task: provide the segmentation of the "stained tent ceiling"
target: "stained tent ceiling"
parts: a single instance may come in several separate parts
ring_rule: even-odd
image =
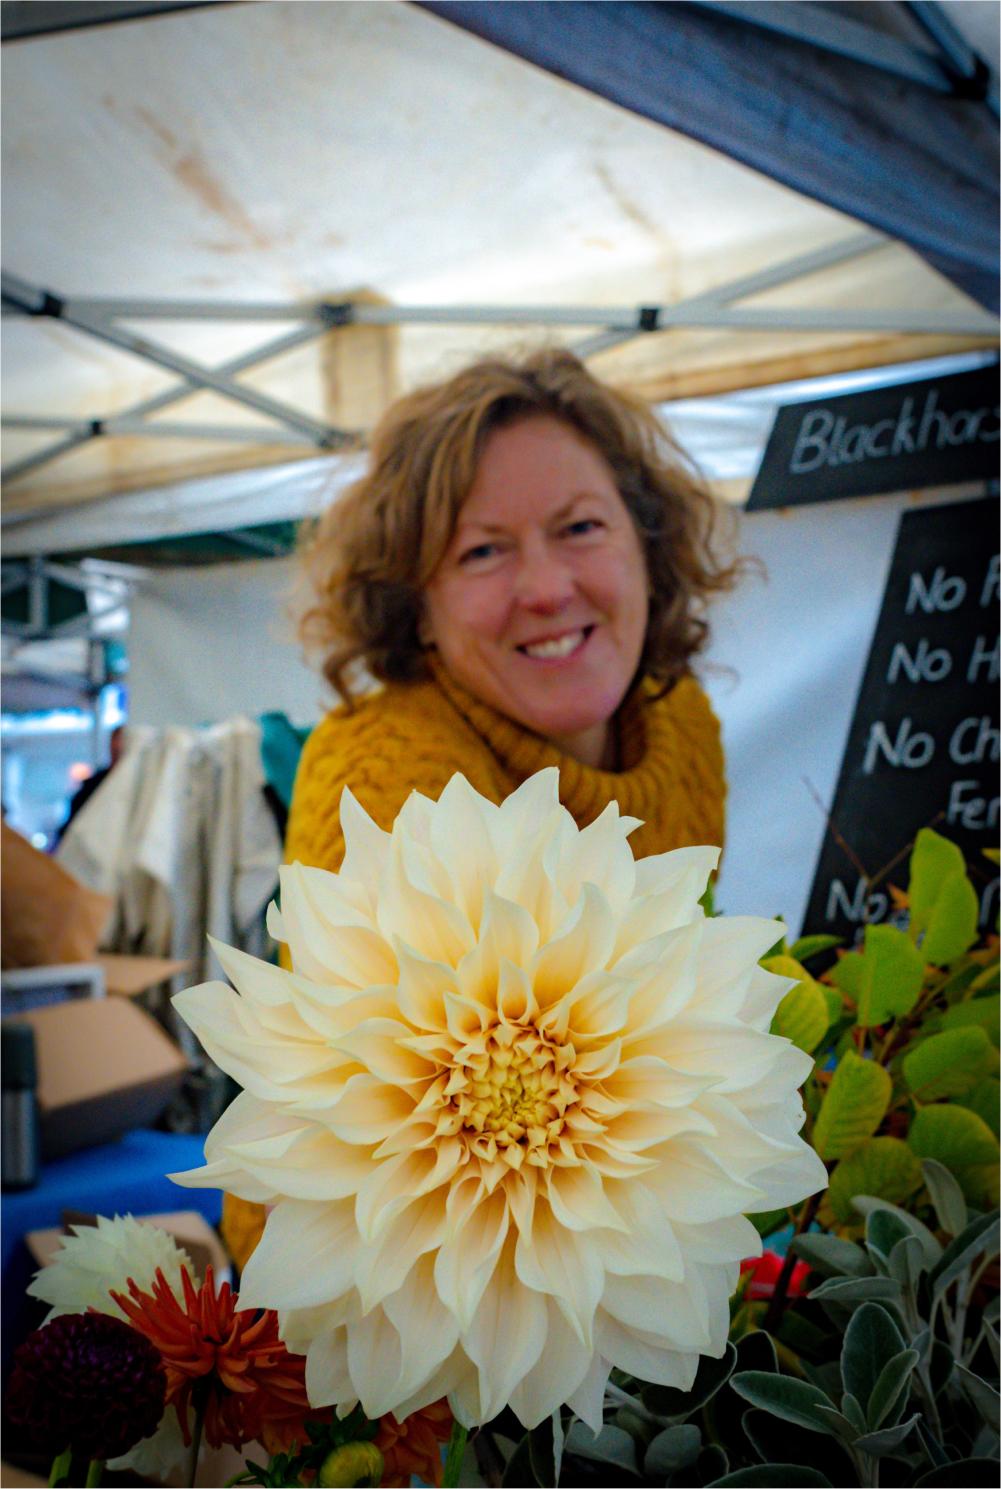
[[[258,3],[181,8],[116,24],[15,40],[3,46],[3,264],[29,299],[38,290],[60,297],[76,316],[6,318],[3,348],[7,517],[215,473],[317,455],[317,430],[363,431],[392,395],[486,350],[552,339],[588,348],[598,373],[662,400],[989,345],[995,323],[913,252],[719,154],[537,69],[412,5],[386,3]],[[645,305],[683,307],[673,328],[615,344],[607,325]],[[328,328],[282,317],[281,306],[356,303],[371,323]],[[378,324],[397,307],[488,307],[480,320]],[[726,305],[812,317],[813,330],[727,325]],[[191,391],[177,376],[193,364],[216,369],[216,388]],[[198,301],[187,314],[151,320],[149,301]],[[218,312],[237,305],[271,306],[268,320],[219,319]],[[125,349],[137,334],[161,351],[159,367]],[[104,296],[147,313],[109,320]],[[32,466],[31,457],[60,439],[68,448],[56,459]],[[774,268],[790,261],[815,266],[781,284]],[[254,395],[255,408],[225,396],[233,383]],[[278,420],[276,404],[298,411],[297,429]],[[281,338],[286,349],[261,361],[255,351]],[[119,344],[86,334],[95,317]],[[880,318],[912,328],[873,330]]]

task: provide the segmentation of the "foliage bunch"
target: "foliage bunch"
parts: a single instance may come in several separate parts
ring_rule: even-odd
[[[895,924],[866,925],[860,948],[841,953],[834,967],[818,981],[803,964],[836,944],[833,937],[815,936],[774,948],[763,965],[798,980],[778,1008],[772,1028],[815,1056],[815,1068],[803,1091],[808,1116],[805,1134],[830,1168],[830,1184],[819,1210],[820,1224],[843,1235],[858,1236],[862,1226],[851,1201],[860,1192],[918,1209],[927,1204],[920,1161],[931,1158],[952,1171],[969,1203],[986,1209],[998,1203],[998,1067],[998,938],[976,948],[979,903],[958,847],[928,828],[915,839],[907,893],[894,892],[898,907],[910,915],[906,930]],[[754,1218],[764,1234],[787,1218],[782,1212]]]
[[[522,1438],[508,1462],[504,1484],[647,1484],[661,1486],[740,1485],[996,1485],[998,1473],[998,1296],[984,1308],[972,1306],[997,1251],[999,1217],[970,1211],[958,1183],[942,1165],[926,1159],[922,1176],[933,1201],[935,1228],[878,1197],[860,1196],[853,1203],[865,1229],[860,1243],[822,1232],[796,1237],[792,1247],[823,1280],[780,1322],[778,1338],[755,1330],[730,1343],[721,1360],[703,1359],[693,1389],[684,1393],[618,1376],[609,1386],[609,1418],[597,1436],[577,1421],[567,1431],[558,1417]]]

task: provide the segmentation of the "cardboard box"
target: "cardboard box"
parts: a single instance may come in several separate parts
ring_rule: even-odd
[[[191,965],[189,960],[177,960],[155,957],[99,952],[94,959],[104,973],[106,990],[110,994],[130,997],[138,995],[168,980],[178,973],[187,971]]]
[[[204,1278],[207,1265],[212,1264],[217,1289],[224,1280],[231,1280],[231,1264],[218,1234],[199,1212],[191,1209],[154,1214],[136,1215],[136,1219],[168,1231],[190,1257],[199,1281]],[[24,1239],[36,1266],[47,1266],[54,1256],[69,1224],[93,1223],[97,1217],[64,1213],[64,1227],[38,1230],[27,1233]]]
[[[152,1124],[175,1095],[188,1069],[186,1058],[153,1017],[124,997],[70,1001],[17,1015],[34,1028],[38,1074],[38,1107],[43,1159],[52,1159],[82,1147],[106,1142],[131,1129]]]

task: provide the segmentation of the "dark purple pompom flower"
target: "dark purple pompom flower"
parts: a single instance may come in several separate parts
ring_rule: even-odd
[[[119,1456],[157,1429],[164,1410],[166,1374],[158,1351],[145,1337],[117,1318],[94,1312],[59,1316],[29,1336],[17,1350],[6,1399],[10,1420],[26,1429],[39,1447],[55,1455],[69,1448],[82,1457],[102,1460]]]

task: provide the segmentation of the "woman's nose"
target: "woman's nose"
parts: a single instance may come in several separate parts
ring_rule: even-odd
[[[570,568],[560,554],[547,545],[538,545],[525,550],[520,554],[515,581],[515,594],[520,604],[528,609],[544,613],[553,613],[559,610],[574,596],[574,581]]]

